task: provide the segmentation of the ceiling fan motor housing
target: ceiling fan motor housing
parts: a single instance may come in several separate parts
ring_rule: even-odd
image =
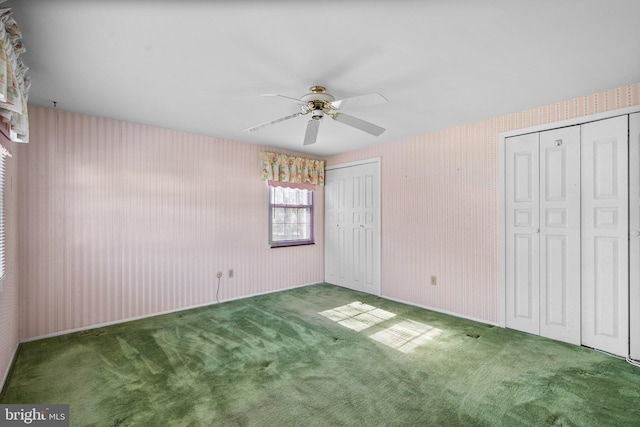
[[[324,87],[320,86],[313,86],[310,88],[310,92],[302,96],[301,100],[308,102],[321,101],[323,104],[327,102],[332,102],[336,99],[330,94],[326,92]]]
[[[335,99],[330,93],[326,93],[326,89],[322,86],[312,86],[309,93],[303,95],[300,99],[308,104],[302,107],[303,113],[311,112],[312,114],[311,118],[315,120],[320,120],[324,117],[324,113],[328,113],[332,109],[331,102],[335,101]]]

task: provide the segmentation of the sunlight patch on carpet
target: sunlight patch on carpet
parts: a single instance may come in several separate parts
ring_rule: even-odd
[[[442,330],[430,326],[419,322],[405,319],[397,319],[398,323],[370,335],[372,339],[404,353],[408,353],[416,348],[429,342],[441,334]],[[365,330],[380,323],[395,318],[396,314],[359,301],[355,301],[349,304],[320,312],[319,314],[345,327],[358,332]]]
[[[403,321],[370,336],[373,339],[392,348],[396,349],[404,353],[408,353],[416,348],[425,344],[432,340],[442,333],[442,330],[430,326],[422,323],[409,320],[403,320]]]
[[[361,302],[356,301],[352,303],[321,312],[319,314],[343,326],[356,331],[361,331],[396,316],[395,314]]]

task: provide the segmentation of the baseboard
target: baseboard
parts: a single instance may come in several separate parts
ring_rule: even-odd
[[[381,295],[381,297],[389,300],[409,305],[444,314],[477,322],[494,326],[501,327],[501,325],[497,322],[492,322],[482,319],[464,315],[454,312],[420,304],[391,297],[385,295]]]
[[[275,293],[308,286],[320,284],[325,282],[318,282],[292,286],[287,288],[268,291],[255,293],[234,298],[223,300],[219,302],[216,301],[200,304],[144,315],[95,324],[77,328],[65,330],[39,336],[21,339],[19,343],[25,343],[53,337],[100,328],[133,321],[169,314],[198,308],[215,305],[221,303],[250,298],[257,296]]]
[[[7,380],[12,368],[19,348],[20,342],[18,342],[15,347],[10,361],[3,375],[2,380],[0,384],[0,395],[1,395],[5,385],[6,381]]]

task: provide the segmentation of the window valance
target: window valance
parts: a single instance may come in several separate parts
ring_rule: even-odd
[[[27,97],[30,86],[30,80],[26,75],[27,68],[19,57],[25,50],[21,42],[22,35],[15,20],[11,16],[11,10],[7,8],[0,8],[0,118],[9,125],[10,139],[15,142],[28,142],[28,122]]]
[[[324,161],[320,160],[316,160],[267,152],[261,152],[262,174],[262,180],[281,182],[288,182],[302,184],[310,184],[324,186]]]

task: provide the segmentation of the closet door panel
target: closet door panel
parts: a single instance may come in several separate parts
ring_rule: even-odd
[[[629,278],[628,247],[628,118],[624,116],[581,125],[582,180],[582,344],[623,356],[627,356],[629,331],[628,288]]]
[[[540,133],[540,207],[541,227],[540,240],[540,335],[554,339],[580,345],[580,174],[580,126],[574,126]]]
[[[630,294],[630,354],[633,359],[640,360],[640,113],[630,114],[629,121],[630,126],[629,133],[630,138],[629,143],[629,204],[629,212],[630,216],[629,220],[630,234],[629,244],[630,256],[630,286],[629,290]]]
[[[348,191],[348,178],[340,169],[326,174],[325,195],[325,281],[334,284],[344,286],[348,279],[349,267],[351,263],[349,256],[351,254],[350,247],[350,240],[347,235],[348,223],[347,207]]]
[[[506,143],[506,219],[506,327],[539,335],[539,246],[540,242],[539,233],[540,222],[539,213],[539,134],[535,133],[509,138]]]
[[[362,170],[361,181],[362,188],[360,217],[360,238],[362,250],[360,254],[361,258],[363,288],[365,292],[377,295],[380,295],[380,279],[379,275],[380,243],[377,233],[380,228],[378,209],[380,205],[379,194],[379,189],[378,164],[369,164]]]

